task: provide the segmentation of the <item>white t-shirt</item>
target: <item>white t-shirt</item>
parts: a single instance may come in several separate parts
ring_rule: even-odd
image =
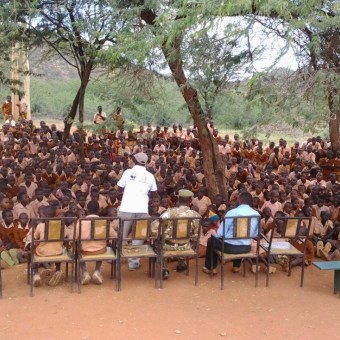
[[[124,188],[124,192],[121,204],[119,211],[123,212],[134,213],[148,213],[148,203],[149,199],[148,195],[149,191],[157,191],[157,187],[154,175],[147,171],[145,167],[139,165],[135,165],[132,169],[125,170],[121,178],[117,184],[119,187]]]
[[[94,114],[94,116],[93,120],[96,124],[100,124],[103,123],[107,117],[107,114],[106,113],[102,111],[101,113],[98,112]],[[104,117],[105,119],[103,119]]]

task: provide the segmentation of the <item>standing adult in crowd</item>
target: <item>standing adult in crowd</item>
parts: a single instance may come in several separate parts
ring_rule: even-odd
[[[7,96],[7,97],[6,101],[2,104],[2,112],[4,121],[6,121],[12,113],[12,105],[11,96]]]
[[[102,111],[102,106],[98,106],[97,110],[98,110],[94,115],[94,116],[93,120],[94,124],[101,124],[106,120],[107,116],[107,114],[106,113]]]
[[[133,156],[135,164],[131,169],[126,169],[117,184],[120,191],[123,191],[123,195],[121,204],[118,215],[121,219],[138,218],[144,218],[149,217],[148,211],[149,193],[153,195],[157,193],[157,187],[154,175],[147,171],[145,167],[149,157],[143,152],[139,152]],[[129,258],[128,265],[129,270],[134,270],[140,267],[140,258]],[[123,227],[123,237],[126,238],[130,232],[132,221],[125,221]],[[144,241],[135,240],[131,243],[135,245],[140,245]]]

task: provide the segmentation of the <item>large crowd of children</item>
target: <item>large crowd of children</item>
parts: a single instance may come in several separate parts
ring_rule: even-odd
[[[276,214],[312,217],[310,241],[306,265],[314,255],[329,260],[339,257],[340,243],[340,216],[339,212],[340,196],[340,149],[334,154],[329,143],[319,137],[312,137],[300,144],[288,145],[284,139],[264,145],[262,141],[255,138],[243,140],[236,134],[232,136],[219,134],[212,121],[207,121],[207,127],[215,140],[225,163],[225,179],[229,199],[225,200],[223,195],[208,196],[197,130],[195,126],[186,128],[175,124],[171,127],[160,127],[142,126],[134,133],[126,131],[122,123],[116,132],[104,132],[100,135],[88,133],[81,144],[80,133],[76,131],[63,141],[63,133],[53,123],[49,127],[43,120],[36,127],[33,120],[20,120],[14,124],[5,123],[0,132],[0,247],[2,268],[7,268],[25,261],[25,250],[31,239],[30,231],[32,219],[41,217],[42,207],[53,207],[47,209],[52,217],[64,216],[83,217],[93,212],[93,200],[99,204],[98,216],[114,216],[120,208],[121,196],[116,185],[124,170],[133,166],[132,155],[144,151],[148,156],[146,167],[156,178],[159,193],[149,201],[149,216],[160,216],[167,208],[176,206],[179,189],[188,189],[194,193],[193,208],[203,217],[200,255],[204,256],[207,239],[214,234],[225,213],[235,205],[240,192],[247,191],[253,196],[253,207],[262,214],[261,226],[264,231],[270,231]]]

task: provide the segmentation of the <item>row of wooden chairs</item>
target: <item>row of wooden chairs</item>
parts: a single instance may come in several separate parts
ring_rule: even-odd
[[[155,278],[155,287],[163,287],[162,272],[162,264],[168,257],[186,257],[188,266],[187,274],[189,274],[189,258],[195,258],[195,286],[198,282],[198,249],[201,228],[198,228],[198,233],[192,235],[192,223],[198,218],[182,218],[164,219],[158,218],[128,219],[96,217],[78,219],[79,231],[78,238],[74,228],[73,237],[65,237],[66,224],[73,222],[72,218],[42,218],[34,220],[32,233],[34,234],[40,222],[44,224],[44,240],[33,240],[28,262],[27,280],[30,285],[30,294],[33,295],[33,267],[45,263],[57,262],[66,263],[66,280],[68,276],[68,265],[71,264],[71,292],[75,280],[78,284],[78,293],[81,289],[80,278],[80,262],[102,261],[111,262],[111,279],[116,278],[116,290],[120,292],[122,285],[122,262],[128,258],[149,258],[149,276]],[[289,260],[288,276],[291,276],[291,263],[293,258],[301,257],[302,264],[304,264],[309,231],[311,226],[311,218],[301,217],[282,217],[274,219],[273,228],[269,236],[263,234],[259,228],[255,236],[251,231],[252,218],[260,225],[259,216],[250,216],[248,217],[232,217],[233,235],[230,239],[249,239],[254,245],[250,252],[242,254],[225,254],[223,248],[216,252],[220,260],[221,274],[221,289],[224,289],[224,264],[235,259],[243,259],[243,272],[245,276],[245,265],[248,260],[256,266],[255,277],[255,286],[258,287],[259,262],[265,263],[266,271],[266,286],[269,286],[269,268],[274,256],[285,255]],[[36,254],[35,249],[40,242],[60,242],[67,246],[61,255],[41,257]],[[81,252],[83,242],[105,240],[107,244],[107,250],[104,254],[94,255],[86,255]],[[164,243],[170,240],[190,240],[192,245],[190,250],[178,251],[174,250],[164,251]],[[82,237],[82,227],[84,223],[90,224],[90,239]],[[123,237],[123,226],[126,220],[132,223],[130,235]],[[110,223],[118,226],[117,236],[110,236]],[[303,287],[305,265],[301,265],[301,271],[300,286]],[[222,225],[224,236],[229,218],[225,218]],[[293,246],[294,240],[303,245],[302,251]],[[141,240],[144,244],[136,246],[132,244],[131,240]],[[2,295],[1,268],[0,271],[0,298]],[[223,243],[229,239],[223,236]]]
[[[312,219],[305,217],[278,217],[273,220],[273,228],[265,235],[259,227],[256,235],[252,234],[252,223],[260,225],[260,216],[250,216],[248,217],[235,217],[225,218],[222,225],[223,231],[223,241],[221,250],[211,250],[217,254],[220,261],[221,273],[221,289],[224,289],[224,264],[228,261],[239,259],[243,260],[243,274],[245,277],[245,267],[247,261],[255,266],[255,287],[259,286],[258,285],[259,264],[264,262],[266,273],[266,286],[269,286],[270,265],[274,262],[274,257],[285,256],[288,260],[288,276],[291,276],[292,260],[299,257],[301,258],[301,270],[300,285],[302,288],[304,279],[305,259],[307,244],[309,237]],[[224,253],[224,244],[230,240],[234,241],[240,239],[246,239],[252,242],[253,247],[249,252],[241,254],[234,254]],[[233,227],[233,235],[229,238],[225,238],[225,233],[228,223],[231,223]],[[299,242],[302,246],[298,249],[293,245]]]
[[[198,270],[198,251],[200,232],[200,218],[174,218],[170,219],[150,218],[135,218],[127,219],[104,217],[88,217],[79,219],[71,237],[65,232],[68,225],[76,221],[71,218],[41,218],[33,220],[32,236],[40,225],[44,224],[44,236],[39,240],[32,240],[31,250],[28,262],[28,275],[27,279],[30,286],[30,294],[33,295],[33,279],[35,267],[45,263],[66,263],[66,280],[68,276],[68,265],[71,264],[71,291],[73,291],[73,282],[77,281],[79,293],[81,289],[81,277],[80,268],[82,262],[106,261],[111,263],[111,279],[116,278],[116,290],[120,292],[122,285],[122,262],[128,258],[149,258],[149,276],[155,278],[155,287],[162,287],[162,261],[171,255],[163,249],[164,242],[170,240],[189,240],[193,246],[192,251],[178,251],[171,253],[172,257],[196,257],[195,280],[197,286]],[[64,245],[62,254],[55,256],[40,256],[36,254],[36,247],[43,242],[56,242]],[[82,250],[83,244],[87,242],[97,242],[105,240],[106,252],[102,254],[84,254]],[[123,236],[124,223],[131,222],[131,231],[127,237]],[[199,223],[198,233],[192,234],[192,226],[195,221]],[[117,235],[110,234],[111,225],[116,225]],[[142,245],[134,245],[132,240],[141,240]],[[158,270],[154,271],[157,263]],[[171,233],[169,234],[169,224]]]

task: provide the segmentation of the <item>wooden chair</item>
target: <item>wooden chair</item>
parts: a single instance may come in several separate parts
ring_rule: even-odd
[[[106,261],[111,263],[111,279],[116,278],[117,265],[117,248],[118,234],[121,227],[121,222],[120,218],[102,217],[87,217],[79,219],[77,229],[79,225],[77,240],[77,273],[78,293],[81,293],[81,285],[80,264],[85,262]],[[102,241],[106,241],[106,252],[101,254],[86,254],[82,253],[82,247],[83,243],[89,242]],[[117,234],[113,235],[109,232],[112,230],[111,223],[115,223],[117,220],[118,228]],[[89,228],[86,233],[90,237],[84,236],[84,228]],[[116,290],[118,290],[118,283],[116,280]]]
[[[68,265],[70,262],[72,266],[71,273],[71,293],[73,290],[73,281],[75,258],[75,251],[74,247],[75,237],[75,231],[72,227],[71,237],[65,236],[65,220],[75,220],[75,218],[36,218],[32,219],[33,226],[32,227],[32,237],[31,250],[28,259],[28,271],[30,287],[30,296],[33,296],[33,285],[34,265],[38,266],[45,263],[66,263],[66,281],[68,278]],[[42,243],[59,243],[62,248],[62,254],[51,256],[40,256],[36,254],[36,247]],[[42,223],[44,230],[44,234],[42,239],[35,239],[34,236],[37,229]],[[72,245],[68,250],[63,246],[67,243],[71,243]]]
[[[249,216],[245,217],[225,217],[222,223],[223,233],[222,241],[223,241],[221,250],[213,250],[218,256],[220,261],[221,271],[221,289],[224,290],[224,267],[225,263],[233,260],[242,259],[243,261],[243,275],[245,276],[246,269],[245,267],[246,263],[246,259],[250,260],[255,259],[256,263],[255,280],[255,287],[259,286],[258,285],[259,253],[260,235],[260,216]],[[224,253],[225,242],[228,242],[228,240],[239,240],[242,239],[246,239],[252,242],[255,241],[256,243],[256,250],[250,250],[249,252],[245,253],[238,254]],[[233,232],[232,237],[228,238],[225,237],[225,233],[227,229],[227,224],[232,222]],[[252,223],[258,226],[256,230],[255,234],[252,233]],[[211,266],[212,269],[212,263]]]
[[[195,258],[195,287],[198,283],[198,268],[199,248],[199,244],[201,228],[200,218],[196,217],[180,217],[178,218],[167,218],[161,220],[161,235],[160,258],[160,288],[163,288],[162,272],[163,266],[163,261],[169,258],[176,258],[185,257],[186,259],[187,267],[186,274],[189,275],[189,258]]]
[[[148,218],[126,218],[122,219],[122,227],[120,228],[118,246],[118,254],[119,258],[118,263],[118,290],[121,290],[122,272],[122,260],[130,258],[149,258],[149,277],[155,277],[155,289],[157,286],[158,275],[155,275],[155,265],[159,254],[156,248],[158,244],[160,232],[159,231],[159,218],[150,217]],[[126,222],[131,221],[131,230],[128,237],[123,238],[123,230],[124,222]],[[144,242],[140,245],[133,245],[132,240],[139,240]]]
[[[307,242],[309,238],[309,234],[312,219],[305,217],[279,217],[274,219],[274,226],[270,235],[270,238],[265,238],[266,243],[261,243],[260,247],[267,253],[267,259],[266,263],[267,267],[266,286],[269,286],[269,268],[270,262],[273,256],[286,255],[289,259],[289,265],[288,276],[291,276],[291,267],[292,257],[301,257],[302,259],[301,271],[300,286],[303,287],[304,273],[304,264],[306,252]],[[300,251],[291,244],[295,241],[303,243],[303,251]],[[301,235],[301,228],[304,227],[305,231],[303,235]]]

